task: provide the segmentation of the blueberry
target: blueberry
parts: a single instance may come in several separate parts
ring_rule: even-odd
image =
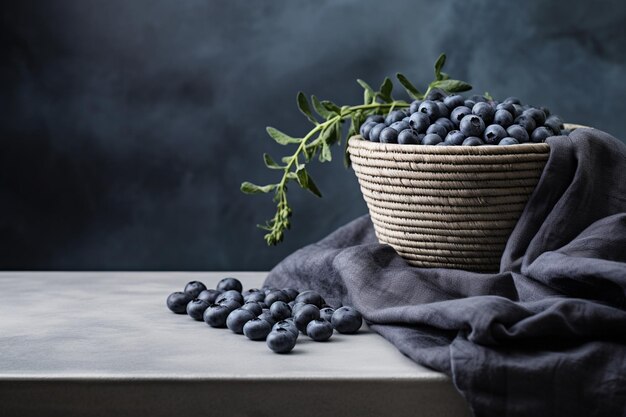
[[[445,98],[443,102],[448,108],[450,111],[457,107],[465,105],[464,104],[464,100],[463,96],[456,94],[458,95],[451,95]]]
[[[258,318],[253,318],[244,324],[243,329],[243,333],[248,339],[253,340],[265,340],[268,335],[272,330],[272,326],[266,321],[262,319]]]
[[[330,322],[333,314],[335,310],[333,308],[329,307],[325,307],[325,308],[320,309],[320,318],[326,320]]]
[[[512,113],[504,109],[501,109],[497,110],[494,116],[494,123],[503,127],[506,128],[513,124],[514,119]]]
[[[231,311],[239,308],[243,305],[242,304],[235,300],[226,298],[218,298],[215,303],[224,306],[230,310]]]
[[[528,133],[531,133],[536,127],[536,123],[534,119],[532,117],[523,115],[517,118],[514,123],[519,125],[525,128]]]
[[[252,301],[248,301],[240,308],[245,309],[252,312],[255,316],[257,316],[261,314],[263,309],[262,308],[259,304],[258,302]]]
[[[477,103],[473,100],[468,99],[464,101],[464,106],[469,108],[471,109]]]
[[[420,144],[421,142],[420,138],[418,133],[411,129],[406,129],[401,131],[398,135],[398,139],[397,139],[399,144]]]
[[[292,313],[291,309],[287,303],[283,301],[275,301],[270,307],[270,313],[275,321],[279,321],[291,317]]]
[[[385,123],[379,123],[370,129],[369,134],[369,140],[373,142],[379,142],[379,136],[381,131],[387,127]]]
[[[512,96],[507,98],[502,102],[507,103],[520,105],[521,104],[521,100],[519,98]]]
[[[197,298],[201,299],[208,302],[210,304],[214,304],[217,298],[222,294],[220,291],[211,289],[207,289],[198,294]]]
[[[240,292],[239,292],[235,290],[227,290],[222,293],[218,298],[219,299],[224,299],[222,298],[230,299],[236,301],[240,304],[244,304],[244,299]]]
[[[536,128],[531,134],[530,137],[531,142],[538,143],[545,141],[548,137],[553,136],[552,130],[544,126]]]
[[[333,332],[333,325],[329,321],[325,320],[314,320],[309,322],[306,328],[306,334],[312,339],[319,342],[326,341],[332,336]]]
[[[438,143],[434,146],[446,146],[448,145],[444,142],[439,142],[441,143]]]
[[[477,104],[481,102],[487,102],[487,99],[483,96],[476,94],[469,97],[469,99],[473,101]]]
[[[245,297],[253,293],[258,293],[262,292],[260,289],[256,288],[252,288],[245,291],[242,291],[241,293],[245,300]]]
[[[267,337],[266,343],[269,348],[273,351],[277,353],[287,353],[291,351],[295,346],[297,338],[288,330],[284,328],[278,328],[278,329],[271,331]]]
[[[439,109],[439,118],[444,117],[448,117],[450,112],[450,111],[446,105],[442,102],[441,101],[437,101],[436,103]]]
[[[269,309],[266,309],[257,317],[266,321],[272,325],[276,322],[272,317],[271,313],[270,313]]]
[[[365,122],[369,122],[384,123],[385,119],[385,117],[381,115],[371,115],[366,118]]]
[[[531,108],[529,109],[524,111],[522,115],[523,116],[528,116],[532,118],[535,122],[537,126],[539,126],[543,125],[546,119],[546,117],[545,113],[541,110],[537,108]]]
[[[190,299],[195,299],[202,291],[206,290],[206,286],[201,282],[197,281],[192,281],[188,283],[187,283],[184,289],[184,292],[188,295]]]
[[[295,314],[294,317],[295,324],[299,331],[306,333],[306,327],[310,321],[315,320],[320,318],[320,312],[319,308],[315,305],[311,304],[307,304],[299,309]]]
[[[462,119],[466,116],[472,114],[471,109],[465,106],[461,106],[456,108],[451,112],[450,119],[454,124],[456,129],[457,128],[458,128]]]
[[[409,110],[410,114],[417,113],[422,102],[422,100],[414,100],[410,105]]]
[[[186,312],[187,304],[192,300],[186,293],[182,292],[174,292],[167,297],[166,303],[167,307],[173,312],[179,314],[185,314]]]
[[[235,333],[242,334],[243,332],[243,326],[249,321],[255,318],[255,314],[250,311],[245,309],[240,308],[232,311],[228,316],[225,324],[229,329]]]
[[[545,113],[543,114],[547,117],[546,118],[550,117],[551,113],[549,109],[548,108],[544,106],[540,106],[539,109]]]
[[[507,136],[507,133],[503,126],[496,124],[492,124],[494,125],[487,126],[483,136],[485,143],[489,145],[493,145],[498,144],[500,140]]]
[[[204,311],[209,307],[209,303],[203,300],[196,298],[188,303],[186,309],[188,315],[195,320],[201,321],[203,318]]]
[[[477,102],[472,109],[472,113],[477,116],[481,117],[481,118],[486,124],[490,124],[493,120],[495,114],[495,110],[489,103],[485,102]]]
[[[528,142],[529,138],[527,130],[523,127],[519,125],[515,124],[510,126],[507,129],[507,135],[516,139],[517,139],[519,143],[523,143]]]
[[[442,138],[439,135],[432,133],[430,134],[425,135],[421,142],[423,146],[424,145],[436,145],[442,142]]]
[[[395,110],[391,112],[390,112],[385,119],[385,124],[388,126],[395,122],[400,121],[406,116],[401,110]]]
[[[253,292],[244,296],[244,302],[252,301],[259,302],[263,302],[265,299],[265,293],[263,292]]]
[[[225,327],[227,318],[231,311],[229,308],[223,305],[213,304],[208,307],[203,314],[203,318],[206,323],[212,327]]]
[[[465,146],[478,146],[483,145],[485,144],[482,139],[478,138],[479,137],[471,136],[473,137],[468,137],[463,141],[462,145]]]
[[[360,328],[362,324],[362,317],[360,313],[352,307],[344,306],[336,310],[333,315],[331,321],[333,326],[338,332],[346,334],[356,333]]]
[[[505,146],[508,145],[512,145],[519,144],[519,141],[516,139],[512,137],[505,137],[497,144]]]
[[[435,125],[436,124],[443,126],[446,130],[448,132],[452,130],[456,129],[456,126],[450,119],[446,118],[440,118],[435,121]]]
[[[460,131],[467,137],[473,136],[480,137],[484,134],[485,124],[481,117],[472,114],[466,116],[461,120],[460,127]]]
[[[288,296],[290,301],[293,301],[298,296],[299,292],[298,290],[291,288],[285,288],[281,290]]]
[[[284,328],[288,330],[293,333],[296,338],[299,336],[299,332],[293,320],[294,319],[286,319],[275,323],[272,328],[272,330],[275,330],[279,328]]]
[[[436,100],[441,101],[445,99],[448,95],[444,90],[438,88],[434,88],[426,95],[425,99],[427,100],[431,100],[435,101]]]
[[[515,109],[512,103],[505,102],[498,104],[496,107],[496,111],[501,110],[505,110],[511,114],[511,115],[515,113]]]
[[[523,113],[524,109],[521,105],[515,104],[513,104],[513,105],[515,112],[514,114],[513,112],[513,116],[516,118],[518,117]]]
[[[386,127],[388,128],[383,129],[380,134],[379,139],[381,143],[397,143],[397,139],[398,133],[396,130],[391,127]]]
[[[427,128],[426,134],[430,134],[432,133],[436,134],[442,138],[446,136],[448,131],[447,130],[443,125],[436,123],[434,123]]]
[[[232,277],[226,277],[219,281],[217,285],[216,289],[223,292],[227,291],[232,290],[236,291],[240,293],[244,290],[241,282],[237,279]]]
[[[292,316],[302,307],[306,305],[307,304],[303,302],[299,302],[294,300],[294,305],[290,308],[292,308]]]
[[[300,293],[295,299],[296,303],[301,302],[307,304],[312,304],[319,308],[321,308],[325,303],[324,299],[320,294],[316,292],[311,290],[307,290]]]
[[[274,291],[276,291],[279,289],[277,288],[264,286],[262,289],[265,295],[266,295]]]
[[[461,132],[457,130],[454,130],[449,132],[444,141],[445,141],[446,145],[452,145],[457,146],[462,145],[462,144],[465,139],[465,135]]]
[[[271,305],[277,301],[289,302],[290,298],[287,294],[280,290],[275,290],[266,295],[266,296],[264,301],[267,306],[271,307]]]
[[[431,100],[425,100],[419,107],[419,112],[424,114],[429,117],[430,122],[434,122],[436,120],[440,117],[439,110],[437,103]]]
[[[405,122],[403,119],[402,121],[396,122],[390,125],[389,127],[390,127],[397,131],[398,133],[402,131],[403,130],[411,128],[409,122]]]
[[[372,127],[373,127],[378,123],[374,122],[367,122],[362,125],[361,126],[359,132],[362,137],[367,140],[369,140],[369,133]]]
[[[430,124],[430,119],[425,113],[418,112],[411,115],[409,119],[409,123],[412,129],[419,133],[424,133]]]

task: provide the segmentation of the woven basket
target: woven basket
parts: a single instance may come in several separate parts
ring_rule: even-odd
[[[499,270],[501,256],[507,241],[541,175],[549,156],[549,146],[545,143],[530,143],[508,146],[437,146],[386,144],[365,141],[359,135],[349,139],[348,151],[373,222],[378,241],[391,245],[410,264],[421,267],[440,267],[489,272]],[[571,129],[579,126],[565,125]]]

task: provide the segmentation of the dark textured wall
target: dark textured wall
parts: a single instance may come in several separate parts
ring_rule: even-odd
[[[273,214],[273,203],[267,197],[243,196],[237,188],[245,178],[260,183],[275,181],[276,172],[266,172],[259,155],[266,150],[279,157],[282,149],[265,136],[264,127],[270,124],[297,135],[309,127],[293,105],[296,91],[301,90],[342,103],[357,103],[363,95],[354,80],[357,76],[377,85],[383,77],[401,70],[421,85],[431,80],[431,65],[441,50],[449,54],[448,72],[497,97],[516,95],[529,103],[547,106],[567,120],[595,126],[624,139],[626,104],[626,1],[575,2],[570,0],[517,2],[499,1],[242,1],[190,0],[24,1],[4,2],[0,32],[0,269],[268,269],[288,253],[319,238],[366,211],[353,172],[344,170],[338,153],[331,164],[312,170],[325,197],[321,200],[293,188],[293,227],[280,247],[267,248],[255,226]]]

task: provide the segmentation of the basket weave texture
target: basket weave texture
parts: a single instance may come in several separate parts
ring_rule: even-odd
[[[490,272],[499,270],[501,256],[507,241],[541,175],[549,156],[550,147],[544,143],[531,143],[509,146],[437,146],[389,144],[369,142],[357,135],[349,139],[348,151],[379,240],[390,245],[412,265],[423,267],[440,267]]]

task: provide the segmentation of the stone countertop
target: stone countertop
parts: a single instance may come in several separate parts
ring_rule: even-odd
[[[235,276],[243,282],[244,289],[261,286],[266,273],[254,272],[0,272],[0,416],[142,415],[161,416],[194,412],[206,415],[282,416],[331,415],[460,416],[469,415],[466,404],[446,376],[415,364],[378,335],[363,327],[357,335],[334,334],[329,342],[319,343],[301,335],[294,350],[288,355],[275,354],[262,342],[253,342],[226,329],[214,329],[185,315],[172,314],[164,305],[167,294],[181,289],[190,280],[200,280],[212,289],[223,276]]]

